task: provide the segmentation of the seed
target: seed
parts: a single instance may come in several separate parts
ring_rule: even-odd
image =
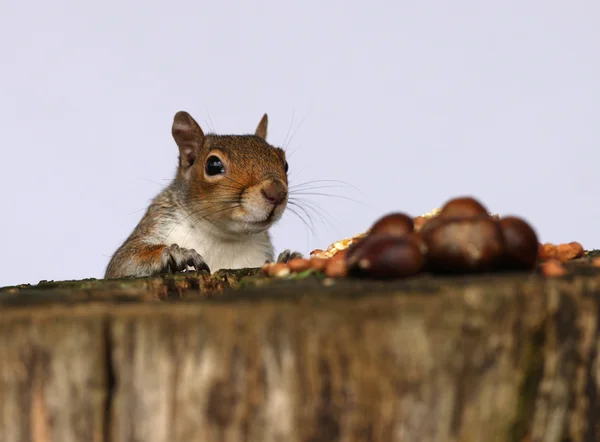
[[[554,245],[550,243],[544,243],[546,244],[541,244],[538,250],[538,255],[539,259],[544,260],[549,259],[553,259],[557,257],[557,247]]]
[[[278,277],[284,277],[290,274],[290,268],[284,263],[275,263],[270,266],[269,271],[269,276]]]
[[[558,277],[562,276],[566,274],[566,270],[560,261],[556,259],[549,259],[541,264],[541,268],[542,272],[545,276],[552,277]]]
[[[273,263],[267,262],[261,268],[262,272],[266,275],[269,275],[269,271],[272,264]]]
[[[325,267],[325,274],[329,277],[334,278],[338,278],[346,276],[348,274],[348,270],[346,262],[344,259],[337,259],[339,260],[329,259]]]
[[[314,268],[318,271],[322,271],[324,270],[326,265],[327,265],[328,259],[320,258],[310,258],[309,263],[310,268]]]

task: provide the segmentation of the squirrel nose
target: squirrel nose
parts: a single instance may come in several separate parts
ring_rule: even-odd
[[[274,206],[282,203],[286,197],[287,191],[283,184],[279,182],[275,181],[271,181],[260,190],[265,200]]]

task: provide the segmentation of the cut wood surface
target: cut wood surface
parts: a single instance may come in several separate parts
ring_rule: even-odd
[[[348,279],[331,281],[314,276],[305,279],[274,280],[261,277],[257,270],[220,272],[216,275],[183,275],[142,279],[69,281],[0,289],[0,442],[70,442],[289,441],[600,441],[599,362],[600,271],[583,260],[570,265],[571,271],[563,278],[549,279],[533,273],[446,277],[423,276],[403,281],[379,282]]]

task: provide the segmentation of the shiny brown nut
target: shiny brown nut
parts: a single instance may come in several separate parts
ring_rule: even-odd
[[[329,260],[328,259],[320,258],[310,258],[309,261],[310,268],[313,268],[319,271],[323,272]]]
[[[295,258],[291,260],[290,260],[287,264],[291,272],[295,272],[295,273],[304,271],[310,268],[310,265],[309,260],[302,258]]]
[[[331,278],[336,278],[345,277],[348,273],[348,269],[347,264],[345,259],[339,259],[335,260],[331,259],[327,261],[324,271],[325,275]]]
[[[493,269],[495,265],[499,263],[504,251],[504,242],[499,223],[493,220],[487,214],[472,218],[452,218],[444,220],[429,230],[423,236],[428,249],[427,256],[428,267],[433,271],[458,273],[479,272]]]
[[[449,219],[461,219],[464,217],[441,217],[440,215],[427,219],[422,226],[419,232],[420,234],[425,236],[429,232],[437,227]]]
[[[541,270],[544,275],[550,277],[559,277],[564,275],[568,272],[566,270],[560,261],[556,259],[549,259],[541,264],[540,267]]]
[[[356,276],[378,279],[387,279],[407,277],[417,274],[424,268],[424,257],[415,241],[409,239],[387,234],[376,234],[367,236],[351,254],[345,255],[349,273]]]
[[[440,212],[440,216],[445,217],[471,217],[483,215],[489,216],[486,207],[474,198],[465,196],[451,199],[443,205]]]
[[[502,218],[498,221],[504,238],[504,253],[502,259],[502,264],[503,268],[519,270],[533,269],[537,261],[538,253],[538,238],[532,227],[524,220],[520,218],[511,216]]]
[[[419,232],[414,232],[406,238],[411,239],[419,249],[421,253],[425,256],[427,253],[427,245],[424,239],[422,234]]]
[[[549,243],[545,243],[541,245],[541,246],[538,250],[538,258],[541,260],[553,259],[557,257],[557,247],[553,244]]]
[[[372,226],[369,231],[369,234],[389,234],[395,236],[402,237],[414,231],[414,222],[411,217],[404,213],[394,212],[379,218]]]
[[[591,261],[591,265],[595,267],[600,267],[600,257],[593,257]]]
[[[348,263],[352,256],[357,250],[360,250],[361,244],[370,236],[366,236],[359,241],[357,241],[351,244],[346,250],[345,258]]]
[[[423,238],[423,235],[419,232],[411,232],[405,236],[401,237],[415,244],[422,254],[425,255],[427,252],[427,246]]]
[[[427,251],[427,246],[422,236],[419,232],[411,232],[401,236],[390,234],[389,235],[403,238],[413,242],[417,246],[421,253],[425,255]],[[371,237],[367,236],[357,241],[352,244],[345,250],[346,260],[352,260],[351,256],[355,253],[355,251],[360,249],[362,241]],[[389,234],[380,233],[377,235],[387,235]]]

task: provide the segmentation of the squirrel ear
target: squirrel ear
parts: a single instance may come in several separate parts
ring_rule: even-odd
[[[180,156],[180,165],[185,168],[191,166],[195,161],[199,151],[203,144],[204,138],[204,133],[196,121],[192,118],[190,114],[184,111],[180,111],[175,114],[172,127],[172,135],[179,148]]]
[[[268,117],[266,113],[265,113],[259,123],[255,132],[255,135],[263,139],[264,140],[266,140],[267,135]]]

